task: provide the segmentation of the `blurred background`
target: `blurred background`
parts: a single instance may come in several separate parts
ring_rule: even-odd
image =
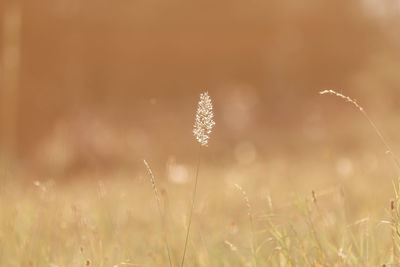
[[[143,157],[171,171],[177,183],[187,176],[186,166],[196,157],[197,145],[191,132],[199,94],[207,90],[214,101],[216,126],[204,161],[219,167],[273,162],[277,171],[306,161],[308,165],[323,164],[333,167],[338,175],[350,176],[360,168],[378,172],[391,164],[374,132],[355,108],[334,97],[320,96],[318,92],[325,89],[334,89],[358,100],[384,132],[395,150],[399,151],[400,138],[397,115],[400,109],[400,34],[400,3],[394,0],[278,1],[188,1],[128,0],[108,1],[48,0],[32,1],[2,0],[0,4],[0,132],[1,160],[6,169],[13,167],[27,172],[32,177],[72,178],[81,173],[90,172],[104,173],[142,168]]]

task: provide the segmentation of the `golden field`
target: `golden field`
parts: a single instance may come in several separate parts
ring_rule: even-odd
[[[346,157],[338,156],[334,146],[327,144],[326,150],[308,154],[275,155],[270,158],[257,157],[257,148],[248,142],[240,144],[234,151],[236,163],[221,163],[209,155],[213,141],[211,136],[210,147],[202,148],[201,155],[203,162],[199,170],[199,184],[186,260],[186,266],[342,266],[395,264],[398,260],[400,237],[398,233],[399,199],[396,195],[399,186],[396,179],[396,166],[389,155],[366,148],[359,154]],[[50,177],[32,181],[27,173],[5,171],[2,175],[4,180],[1,187],[1,266],[169,266],[165,242],[167,237],[172,266],[176,266],[180,263],[188,219],[187,215],[196,165],[189,160],[170,159],[166,165],[156,164],[151,167],[158,192],[155,196],[151,178],[144,164],[138,169],[93,173],[82,173],[71,182],[59,182]],[[358,131],[371,133],[371,142],[380,147],[379,138],[375,138],[373,129],[368,128],[368,120]],[[193,153],[197,154],[196,142],[193,137]],[[156,208],[159,197],[161,213]],[[362,121],[363,117],[348,115]],[[357,109],[347,111],[357,113]],[[336,104],[343,105],[340,99]]]
[[[397,156],[400,152],[399,124],[400,102],[400,40],[398,35],[400,7],[396,1],[382,0],[290,1],[163,1],[47,0],[5,0],[0,2],[0,266],[42,267],[113,266],[225,267],[244,266],[396,266],[400,261],[400,188]],[[198,109],[199,95],[207,91],[212,103],[213,118],[207,96],[202,95],[203,107]]]

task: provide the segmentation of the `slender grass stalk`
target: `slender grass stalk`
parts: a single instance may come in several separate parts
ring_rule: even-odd
[[[200,99],[195,117],[195,121],[193,131],[195,137],[199,144],[198,157],[193,191],[192,196],[192,201],[191,205],[188,219],[188,223],[184,247],[183,254],[180,267],[183,267],[184,265],[188,242],[189,238],[193,212],[195,205],[195,199],[197,191],[198,183],[198,178],[200,166],[201,153],[202,147],[207,147],[210,136],[212,129],[215,124],[213,117],[213,107],[211,102],[211,98],[209,97],[208,92],[203,92],[205,93],[200,94]]]
[[[192,196],[192,202],[190,208],[189,216],[188,221],[187,230],[185,239],[185,243],[183,253],[181,264],[180,266],[183,267],[185,259],[187,248],[189,238],[193,212],[195,205],[195,199],[197,191],[198,180],[198,176],[200,167],[201,149],[201,146],[199,146],[198,159],[197,163],[196,172],[195,178],[193,191]]]
[[[306,218],[306,222],[308,223],[308,227],[310,228],[312,236],[314,239],[315,245],[318,249],[318,251],[321,257],[322,261],[325,261],[327,257],[326,258],[326,253],[324,247],[323,249],[322,243],[319,236],[313,221],[311,214],[311,207],[308,206],[307,200],[306,198],[305,208],[305,212],[304,214]]]
[[[321,96],[322,95],[328,94],[336,96],[345,100],[345,101],[350,103],[354,105],[362,114],[367,120],[374,130],[385,147],[386,150],[392,157],[398,170],[400,171],[400,162],[397,156],[395,155],[388,142],[382,133],[371,118],[369,116],[363,107],[358,104],[357,101],[349,97],[337,92],[333,90],[325,90],[320,92]]]
[[[169,266],[172,267],[172,261],[171,257],[170,248],[168,240],[166,224],[165,217],[165,215],[162,210],[161,203],[158,190],[153,173],[149,165],[146,160],[143,160],[151,180],[152,186],[157,204],[157,206],[159,214],[161,221],[161,225],[163,233],[163,237],[167,254],[169,262]]]
[[[391,219],[392,241],[392,253],[391,262],[394,263],[398,261],[398,248],[399,250],[398,243],[397,245],[400,236],[399,225],[400,215],[399,211],[400,191],[400,180],[396,181],[398,182],[393,181],[393,186],[395,195],[393,200],[392,200],[390,205],[391,213]]]
[[[390,203],[391,221],[391,232],[392,244],[392,248],[391,261],[394,262],[394,260],[396,257],[396,242],[395,238],[396,234],[395,229],[397,220],[395,216],[395,201],[393,200],[392,199]]]
[[[250,224],[251,232],[251,239],[252,245],[251,247],[253,259],[253,264],[255,267],[257,266],[256,247],[255,232],[253,215],[251,205],[247,194],[242,187],[237,184],[235,184],[235,186],[241,193],[246,204],[246,206],[248,210],[248,216]]]
[[[400,172],[400,162],[398,158],[394,153],[389,144],[387,140],[371,118],[369,116],[363,107],[358,104],[356,100],[337,92],[333,90],[325,90],[320,92],[321,95],[330,94],[339,97],[352,104],[359,110],[369,123],[372,127],[383,144],[387,152],[387,153],[391,155],[396,167]],[[393,228],[396,227],[396,233],[399,234],[397,227],[396,219],[393,219],[392,236],[392,261],[394,261],[396,256],[396,247],[395,236]],[[366,225],[365,233],[366,237],[366,261],[365,263],[367,267],[369,263],[369,230],[368,221]],[[398,187],[394,186],[396,198],[397,200],[398,195],[397,188]],[[391,210],[393,215],[394,205],[394,201],[391,205]],[[397,212],[397,206],[396,209]]]

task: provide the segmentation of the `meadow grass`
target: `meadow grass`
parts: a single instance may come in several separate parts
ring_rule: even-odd
[[[334,185],[328,190],[321,188],[329,185],[336,178],[335,171],[325,167],[325,177],[310,177],[306,170],[311,166],[305,164],[303,173],[297,173],[296,180],[289,182],[285,176],[265,178],[263,167],[256,164],[250,167],[258,170],[256,174],[244,168],[235,168],[236,176],[232,177],[230,172],[203,164],[202,186],[198,192],[197,204],[193,213],[193,223],[186,258],[186,266],[275,266],[352,266],[367,265],[374,266],[398,262],[400,240],[398,223],[399,205],[398,188],[395,194],[388,194],[390,187],[360,175],[352,181],[343,180],[342,187]],[[67,186],[49,182],[19,185],[14,182],[3,184],[0,196],[1,215],[0,220],[0,266],[84,266],[88,263],[93,266],[169,266],[169,260],[160,224],[161,220],[154,194],[145,173],[141,173],[134,179],[127,177],[103,181],[104,187],[93,181],[80,182]],[[184,217],[187,206],[187,186],[173,184],[162,179],[158,185],[165,192],[159,195],[160,201],[169,203],[168,214],[168,242],[173,266],[179,266],[185,239]],[[240,183],[246,190],[246,202],[231,183]],[[269,204],[262,184],[267,181],[273,205]],[[310,185],[318,185],[321,189],[309,190]],[[246,207],[251,202],[251,215]],[[282,194],[285,190],[293,194]]]
[[[197,188],[199,166],[190,174],[194,179],[194,190],[188,201],[188,184],[177,184],[153,174],[149,164],[145,162],[146,170],[118,175],[112,179],[100,180],[88,175],[80,178],[79,182],[61,185],[50,179],[32,182],[26,176],[5,180],[0,187],[0,266],[184,266],[216,266],[221,267],[258,266],[393,266],[399,262],[400,246],[400,184],[396,179],[391,186],[389,181],[392,174],[383,161],[375,171],[370,170],[370,161],[356,157],[352,158],[352,164],[359,167],[349,176],[343,176],[337,166],[327,159],[303,155],[294,161],[285,156],[267,161],[260,160],[247,165],[216,166],[206,162],[202,163],[201,187]],[[342,95],[345,100],[349,101],[360,109],[358,103]],[[189,203],[190,207],[189,217],[185,214]],[[384,138],[385,144],[395,156]]]

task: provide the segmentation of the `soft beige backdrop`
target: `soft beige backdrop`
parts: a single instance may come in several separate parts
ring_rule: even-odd
[[[397,33],[399,22],[399,10],[394,1],[254,1],[119,1],[40,0],[36,1],[1,1],[0,6],[1,135],[2,153],[21,164],[47,171],[51,168],[71,171],[94,167],[132,166],[146,156],[151,156],[165,162],[169,156],[188,155],[193,148],[191,131],[197,98],[200,92],[208,90],[214,101],[217,125],[210,149],[215,157],[224,156],[229,163],[235,150],[257,150],[257,155],[272,157],[274,153],[319,153],[334,145],[354,152],[362,148],[371,137],[369,130],[353,139],[351,133],[354,122],[365,123],[355,114],[343,117],[352,109],[333,99],[322,98],[316,93],[323,89],[335,89],[350,95],[363,103],[382,124],[388,124],[387,131],[391,139],[396,139],[395,115],[400,106],[399,95],[400,40]]]

